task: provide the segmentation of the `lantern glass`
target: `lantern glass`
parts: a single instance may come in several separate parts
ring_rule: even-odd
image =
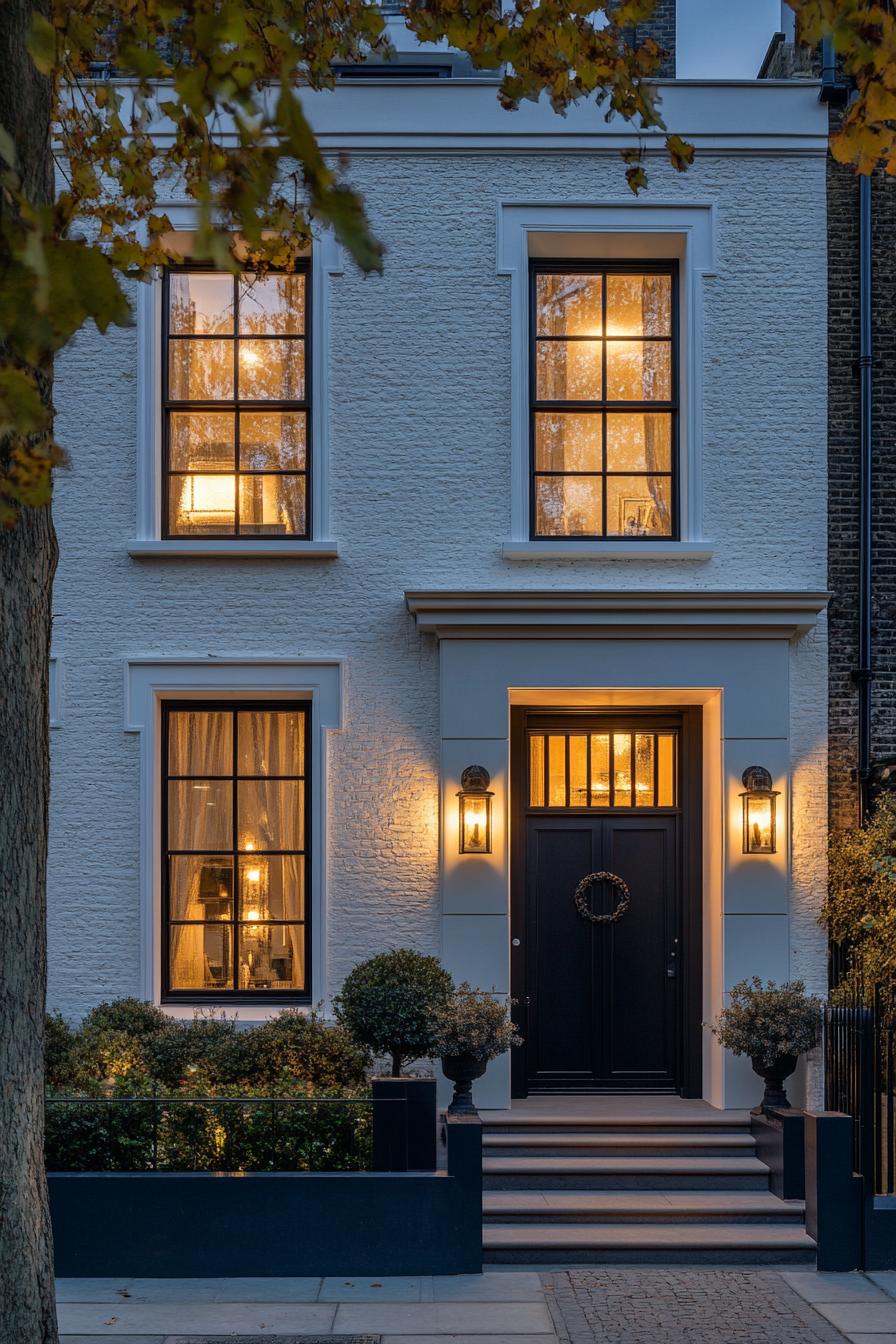
[[[744,852],[752,854],[769,854],[775,852],[775,822],[776,800],[772,794],[754,794],[746,793],[744,797]]]
[[[491,798],[485,794],[463,794],[460,799],[460,817],[461,853],[489,853],[491,849]]]

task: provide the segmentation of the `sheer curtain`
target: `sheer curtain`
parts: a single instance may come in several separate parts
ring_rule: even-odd
[[[658,320],[664,308],[663,292],[668,283],[667,275],[644,275],[642,282],[642,330],[646,332],[662,329]],[[662,452],[665,436],[661,427],[662,415],[644,413],[645,466],[650,473],[662,472],[668,470]],[[665,481],[652,474],[648,479],[648,488],[654,507],[655,525],[651,530],[662,535],[671,534],[671,514],[664,490]],[[650,360],[645,357],[642,367],[643,392],[645,399],[652,399],[656,394],[654,383],[656,372]]]
[[[231,787],[228,781],[209,781],[209,788],[193,788],[200,780],[173,781],[169,786],[168,848],[213,852],[231,849]],[[232,770],[232,717],[228,712],[178,711],[169,716],[169,773],[202,776],[229,774]],[[221,921],[218,926],[171,925],[171,985],[177,989],[207,988],[215,984],[207,954],[218,942],[219,956],[225,975],[229,973],[229,924]],[[200,895],[205,864],[200,858],[178,860],[177,868],[187,873],[186,892],[172,891],[171,918],[204,922],[208,916]],[[222,867],[228,860],[222,855],[215,864]]]

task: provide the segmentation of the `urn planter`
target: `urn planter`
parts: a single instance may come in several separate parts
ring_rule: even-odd
[[[750,1057],[754,1072],[764,1079],[765,1086],[764,1095],[760,1104],[753,1109],[752,1114],[767,1114],[773,1110],[789,1109],[791,1105],[787,1097],[784,1082],[795,1071],[798,1061],[798,1055],[784,1055],[770,1063],[766,1063],[758,1056]]]
[[[472,1098],[472,1086],[474,1081],[485,1073],[488,1062],[469,1052],[454,1055],[448,1055],[442,1058],[442,1067],[444,1075],[454,1083],[454,1092],[447,1114],[456,1115],[473,1115],[478,1114]]]

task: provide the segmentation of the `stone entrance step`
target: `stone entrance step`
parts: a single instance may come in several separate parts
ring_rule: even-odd
[[[483,1218],[486,1225],[533,1223],[690,1223],[803,1224],[805,1207],[802,1200],[784,1201],[767,1191],[619,1191],[615,1192],[530,1190],[486,1192],[483,1197]]]
[[[755,1157],[665,1156],[661,1153],[653,1156],[533,1156],[483,1157],[483,1181],[485,1190],[529,1189],[648,1190],[668,1189],[768,1190],[769,1169]]]
[[[717,1132],[690,1130],[686,1132],[658,1132],[652,1131],[630,1132],[614,1127],[591,1132],[585,1131],[568,1132],[543,1128],[497,1133],[487,1130],[483,1136],[483,1152],[486,1157],[565,1155],[618,1156],[676,1155],[687,1156],[726,1156],[755,1155],[755,1141],[749,1132],[731,1127]]]
[[[603,1225],[570,1223],[563,1225],[504,1224],[484,1227],[484,1259],[491,1263],[712,1263],[787,1264],[812,1262],[816,1245],[800,1226],[702,1223],[650,1225]]]

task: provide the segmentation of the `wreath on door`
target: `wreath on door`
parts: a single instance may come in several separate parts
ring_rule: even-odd
[[[596,924],[605,924],[617,922],[629,908],[631,900],[630,890],[624,880],[614,873],[603,871],[586,875],[577,885],[574,895],[574,903],[579,914],[583,919]],[[591,910],[589,897],[592,886],[604,881],[615,887],[619,894],[616,906],[612,912],[607,914],[596,914]]]

